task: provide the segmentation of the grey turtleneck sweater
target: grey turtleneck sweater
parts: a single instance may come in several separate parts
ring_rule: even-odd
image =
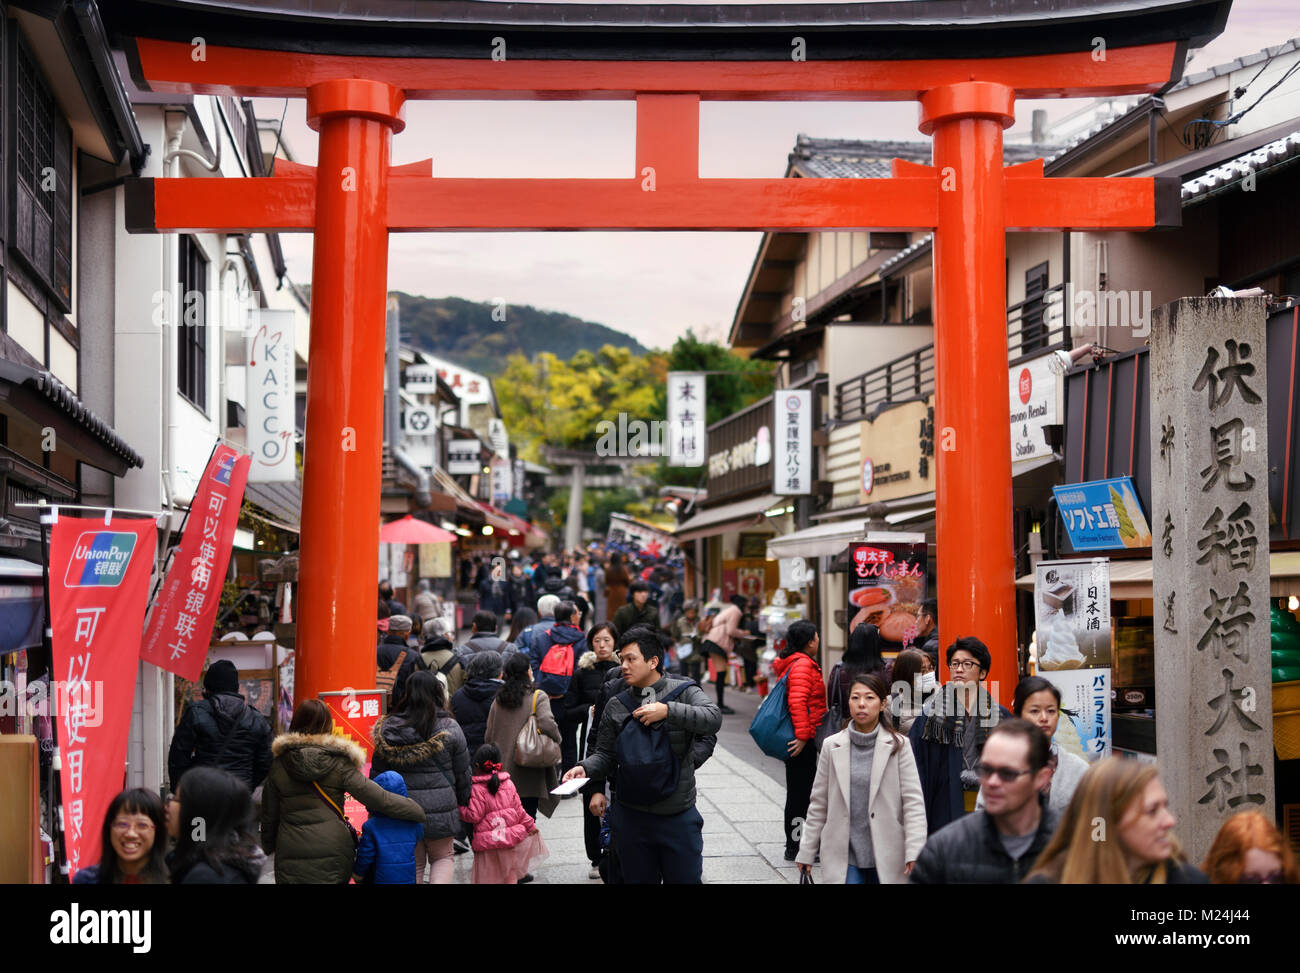
[[[858,732],[851,723],[848,728],[850,744],[850,862],[859,869],[875,867],[870,828],[869,794],[875,748],[879,733],[879,724],[869,733]]]

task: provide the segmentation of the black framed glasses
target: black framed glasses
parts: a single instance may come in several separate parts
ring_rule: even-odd
[[[1010,783],[1022,776],[1032,773],[1031,769],[1017,770],[1006,767],[995,767],[981,762],[975,766],[975,771],[980,780],[984,781],[995,775],[1003,782]]]

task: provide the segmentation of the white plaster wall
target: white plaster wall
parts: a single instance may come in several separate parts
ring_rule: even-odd
[[[11,281],[7,281],[7,333],[39,362],[44,363],[45,359],[44,338],[45,326],[43,316],[38,310]]]

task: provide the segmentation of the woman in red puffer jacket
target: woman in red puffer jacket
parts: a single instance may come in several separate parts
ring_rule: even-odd
[[[790,624],[786,637],[786,647],[772,667],[778,678],[787,674],[787,702],[795,731],[795,739],[788,744],[789,756],[786,760],[786,799],[784,815],[784,825],[786,840],[785,861],[794,861],[798,853],[803,823],[807,813],[816,774],[817,756],[814,740],[817,730],[827,711],[822,671],[816,659],[819,648],[819,637],[814,624],[800,619]]]

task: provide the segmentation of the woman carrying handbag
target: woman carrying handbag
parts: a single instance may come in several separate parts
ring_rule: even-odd
[[[874,673],[857,673],[849,686],[850,725],[827,739],[818,759],[815,781],[796,859],[801,874],[810,876],[813,863],[820,851],[824,882],[852,884],[904,884],[927,838],[924,798],[909,741],[894,731],[889,711],[889,694],[881,677]]]
[[[503,684],[490,710],[484,739],[498,748],[502,755],[503,770],[510,775],[526,812],[534,818],[539,812],[549,818],[559,803],[549,792],[558,785],[561,735],[546,694],[534,688],[529,660],[526,654],[516,653],[506,660],[503,671]]]

